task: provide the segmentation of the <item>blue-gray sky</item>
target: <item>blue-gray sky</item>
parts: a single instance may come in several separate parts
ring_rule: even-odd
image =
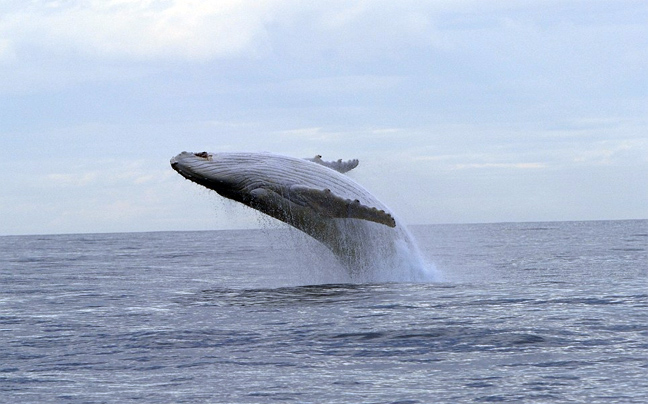
[[[169,168],[168,159],[182,151],[269,151],[300,157],[322,154],[325,159],[359,158],[361,163],[351,176],[379,197],[409,224],[432,223],[617,219],[648,218],[648,2],[641,0],[486,1],[482,0],[395,1],[125,0],[2,0],[0,10],[0,234],[213,229],[258,226],[258,216],[182,179]]]

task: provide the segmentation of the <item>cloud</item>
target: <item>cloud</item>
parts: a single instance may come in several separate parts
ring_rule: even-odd
[[[74,187],[82,187],[90,184],[96,181],[98,175],[94,172],[89,172],[85,173],[54,173],[45,175],[44,178],[45,182],[51,186]]]
[[[648,162],[648,139],[622,139],[618,140],[609,140],[596,142],[588,147],[584,150],[579,150],[574,153],[573,160],[575,163],[589,165],[602,165],[607,166],[614,165],[621,166],[634,165],[639,166]]]
[[[149,59],[154,58],[175,58],[197,60],[219,57],[250,56],[264,49],[265,24],[285,2],[230,0],[208,2],[193,0],[171,0],[167,1],[145,0],[74,0],[69,1],[46,1],[18,2],[0,18],[3,28],[0,32],[5,49],[18,48],[35,48],[45,53],[80,53],[95,57]]]
[[[13,62],[16,60],[16,56],[15,51],[10,40],[0,37],[0,64]]]
[[[456,164],[451,168],[460,170],[463,169],[491,169],[489,168],[507,169],[511,168],[516,169],[539,169],[547,167],[542,163],[478,163],[473,163],[471,164]]]
[[[0,196],[0,208],[4,212],[0,217],[0,233],[25,233],[90,232],[99,227],[112,231],[144,229],[162,229],[174,220],[180,221],[183,216],[182,205],[167,205],[169,190],[185,192],[183,181],[168,165],[168,160],[134,160],[110,158],[92,160],[77,158],[73,162],[63,158],[49,158],[7,164],[13,171],[0,173],[0,180],[6,192]]]
[[[306,50],[299,42],[320,52],[346,58],[364,58],[368,56],[398,56],[404,49],[431,46],[444,48],[453,42],[437,28],[440,16],[446,13],[473,14],[479,11],[492,11],[516,7],[472,0],[423,2],[413,1],[337,1],[305,2],[294,0],[227,0],[211,1],[189,0],[44,0],[24,1],[5,1],[0,8],[0,58],[10,59],[15,52],[22,55],[28,50],[51,55],[82,55],[99,58],[170,59],[199,61],[217,58],[256,57],[267,54],[275,44],[282,43],[300,51]],[[292,35],[291,40],[285,41],[285,35]]]
[[[243,73],[253,71],[264,79],[279,78],[271,83],[287,87],[303,85],[303,91],[328,96],[328,88],[349,88],[345,91],[393,91],[396,83],[418,104],[444,98],[443,105],[473,102],[476,94],[483,98],[499,97],[538,103],[544,95],[564,94],[565,88],[576,87],[588,99],[599,94],[601,86],[616,91],[637,91],[636,80],[645,65],[645,24],[619,17],[623,12],[641,14],[641,6],[631,1],[566,7],[555,0],[539,6],[530,1],[496,2],[448,0],[429,2],[358,1],[236,0],[205,1],[191,0],[111,0],[23,1],[13,0],[0,5],[0,63],[15,65],[0,80],[0,87],[37,87],[49,81],[68,83],[91,81],[139,80],[141,76],[150,77],[161,70],[177,68],[171,77],[183,77],[188,65],[200,68],[213,61],[240,61]],[[225,64],[205,67],[216,75],[233,66]],[[268,87],[266,83],[258,87],[253,75],[248,77],[248,89]],[[225,80],[218,86],[244,87]],[[486,106],[507,105],[491,98]]]
[[[44,173],[38,176],[41,180],[33,185],[48,187],[69,188],[79,188],[96,189],[109,187],[122,188],[143,185],[155,185],[165,182],[172,175],[172,171],[168,169],[164,161],[155,161],[107,159],[97,161],[80,163],[67,167],[65,172]]]
[[[356,94],[366,92],[382,91],[394,88],[401,83],[402,78],[394,76],[357,75],[359,76],[346,76],[324,77],[309,79],[295,79],[280,83],[279,85],[289,91],[294,92],[301,92],[313,95],[319,95],[347,93]]]

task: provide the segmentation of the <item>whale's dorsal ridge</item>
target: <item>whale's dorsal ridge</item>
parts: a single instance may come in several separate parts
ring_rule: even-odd
[[[371,221],[391,227],[395,227],[396,223],[392,215],[382,210],[362,204],[359,200],[346,199],[335,194],[329,189],[317,189],[299,185],[293,185],[282,195],[292,202],[309,208],[321,215],[334,218],[353,218]]]
[[[341,173],[345,173],[349,171],[358,166],[360,160],[356,159],[353,159],[345,161],[339,159],[336,161],[326,161],[322,160],[322,155],[317,155],[312,158],[307,158],[306,160],[322,165],[337,171]]]

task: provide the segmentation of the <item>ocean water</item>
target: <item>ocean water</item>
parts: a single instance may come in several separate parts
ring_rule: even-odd
[[[283,228],[237,231],[135,233],[0,237],[0,403],[276,403],[449,403],[472,402],[577,403],[648,403],[648,220],[616,221],[415,226],[411,228],[436,277],[433,282],[345,283],[348,277],[324,250],[297,233]]]

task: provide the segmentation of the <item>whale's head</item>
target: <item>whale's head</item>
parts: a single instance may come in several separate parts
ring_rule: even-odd
[[[233,199],[238,199],[237,196],[244,186],[244,179],[239,171],[238,166],[241,162],[236,159],[232,159],[230,155],[204,152],[197,153],[189,152],[182,152],[170,160],[171,167],[185,178],[213,190],[226,197]]]

